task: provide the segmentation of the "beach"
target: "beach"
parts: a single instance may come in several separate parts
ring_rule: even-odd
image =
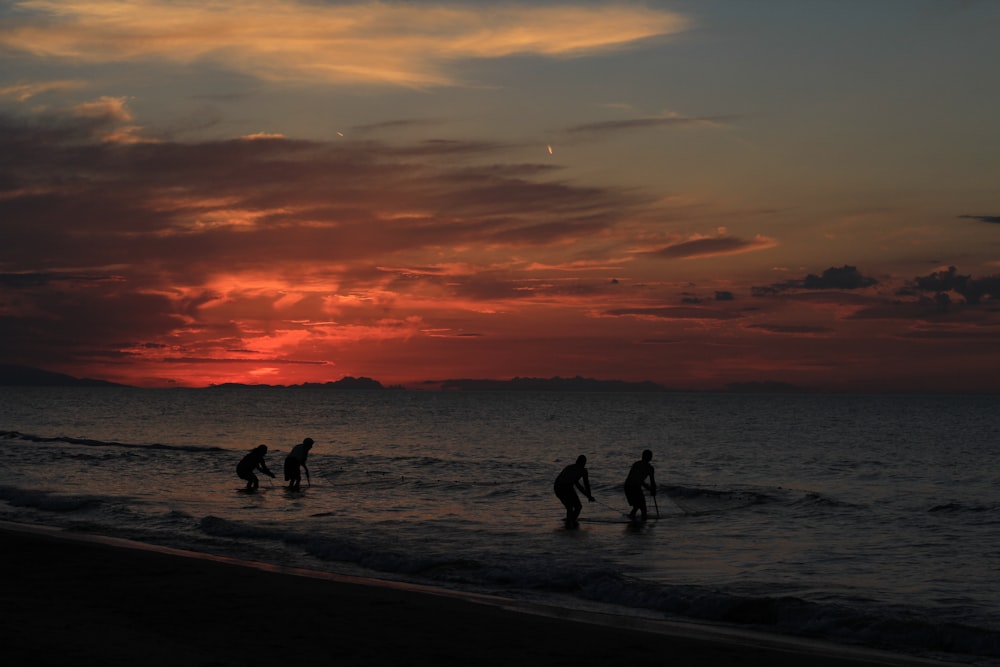
[[[0,607],[5,659],[10,664],[184,665],[365,664],[433,665],[603,665],[614,664],[839,666],[942,664],[863,649],[685,624],[663,624],[561,610],[533,609],[501,598],[479,597],[398,584],[287,570],[43,528],[5,524],[0,527],[0,541],[6,576]]]

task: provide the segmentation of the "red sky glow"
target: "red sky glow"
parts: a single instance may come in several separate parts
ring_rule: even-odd
[[[1000,161],[996,160],[1000,5],[920,0],[876,3],[600,2],[515,3],[94,0],[15,0],[0,9],[0,361],[148,387],[242,383],[295,384],[361,376],[407,386],[452,378],[573,377],[652,381],[677,389],[718,389],[737,382],[780,382],[829,391],[998,391],[1000,378]]]

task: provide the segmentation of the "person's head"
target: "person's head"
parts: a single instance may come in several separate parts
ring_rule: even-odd
[[[267,453],[268,449],[267,445],[263,444],[261,444],[255,448],[255,452],[256,451],[262,455]]]
[[[576,461],[576,465],[581,466],[581,467],[586,465],[587,459],[585,455],[580,455]]]
[[[647,462],[651,460],[653,455],[651,450],[647,449],[642,452],[642,460]]]
[[[306,448],[307,449],[311,449],[314,443],[314,441],[310,438],[305,438],[302,443]]]

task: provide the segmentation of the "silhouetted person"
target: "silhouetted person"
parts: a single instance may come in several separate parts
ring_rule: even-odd
[[[275,475],[267,467],[264,461],[264,458],[268,450],[267,445],[261,444],[249,452],[238,464],[236,469],[238,477],[247,481],[246,491],[255,491],[259,485],[259,480],[253,471],[259,470],[273,478]]]
[[[300,467],[305,470],[308,479],[309,473],[306,461],[314,442],[311,438],[305,438],[302,443],[294,446],[290,452],[286,457],[284,463],[284,478],[288,483],[288,489],[296,491],[300,489],[301,479]]]
[[[632,465],[624,484],[624,490],[626,498],[632,509],[629,515],[629,519],[634,519],[637,511],[641,513],[641,520],[645,521],[647,517],[647,507],[643,487],[648,488],[652,495],[656,496],[656,486],[653,467],[650,463],[652,456],[651,450],[647,449],[643,451],[641,460],[637,461]],[[649,484],[643,483],[648,476]]]
[[[577,489],[586,496],[590,502],[594,501],[590,488],[588,473],[585,467],[587,459],[585,455],[580,455],[574,464],[567,465],[558,476],[554,483],[554,490],[555,494],[566,508],[566,527],[574,527],[578,524],[577,520],[582,509],[582,504],[574,489]]]

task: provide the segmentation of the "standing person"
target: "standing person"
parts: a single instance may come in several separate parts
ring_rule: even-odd
[[[624,484],[624,491],[628,502],[632,508],[628,518],[634,519],[637,511],[641,513],[641,521],[647,521],[647,508],[645,495],[643,490],[644,486],[650,490],[651,495],[656,496],[656,486],[653,467],[650,463],[652,456],[651,450],[647,449],[643,451],[641,460],[637,461],[632,465]],[[649,483],[645,485],[644,480],[649,477]]]
[[[310,438],[305,438],[301,444],[296,445],[286,457],[284,463],[284,478],[288,483],[288,490],[298,491],[300,488],[301,480],[300,467],[305,470],[308,481],[309,473],[306,462],[309,452],[315,442]]]
[[[563,469],[554,482],[554,490],[555,494],[566,508],[566,527],[575,527],[579,524],[577,520],[582,509],[582,504],[574,488],[578,489],[592,502],[594,501],[590,487],[588,473],[585,467],[587,459],[585,455],[580,455],[574,464],[570,464]]]
[[[253,472],[258,469],[273,478],[276,476],[269,470],[264,462],[264,458],[268,450],[267,445],[261,444],[249,452],[238,464],[236,469],[238,477],[247,481],[246,490],[249,492],[255,491],[259,485],[259,481],[257,477]]]

